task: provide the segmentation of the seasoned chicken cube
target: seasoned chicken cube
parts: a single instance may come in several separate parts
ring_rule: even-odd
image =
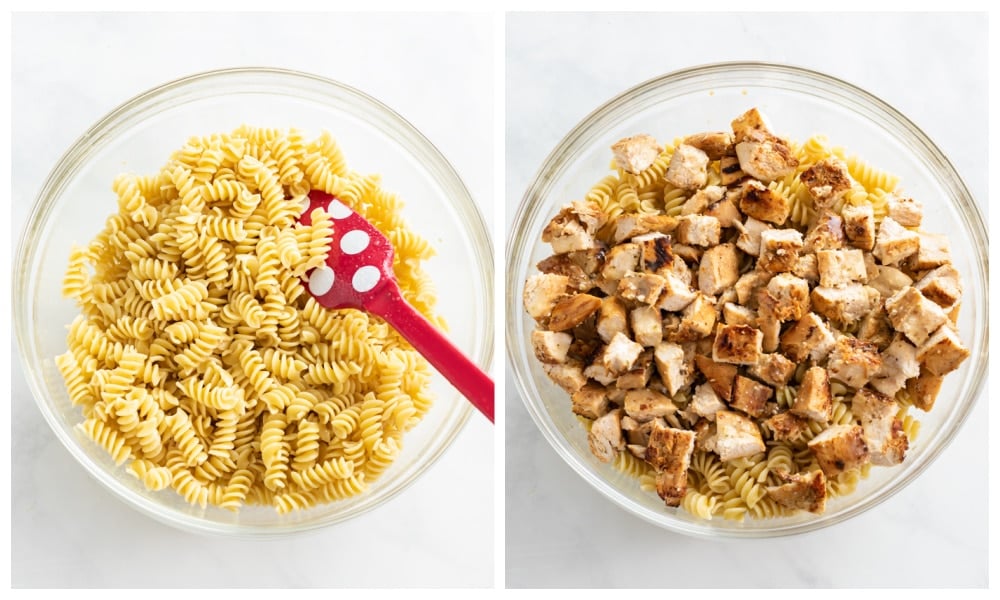
[[[646,450],[646,461],[657,470],[656,485],[658,494],[668,506],[679,506],[687,490],[687,474],[695,442],[695,432],[654,425],[650,434],[649,443]]]
[[[552,308],[548,322],[548,329],[552,331],[565,331],[574,328],[582,323],[599,309],[603,303],[600,298],[587,294],[576,294],[562,299]]]
[[[635,343],[622,333],[617,333],[609,343],[606,348],[603,354],[603,364],[610,372],[619,375],[624,373],[633,367],[643,351],[642,345]]]
[[[675,336],[675,341],[681,342],[688,341],[695,341],[710,334],[714,328],[716,317],[716,309],[711,297],[699,293],[695,299],[683,310],[680,325]]]
[[[657,345],[662,339],[662,318],[659,308],[648,306],[642,306],[632,310],[629,316],[634,338],[637,343],[647,347]]]
[[[894,195],[890,195],[887,200],[888,216],[904,227],[913,228],[919,227],[921,223],[923,210],[921,203],[911,198],[902,198]]]
[[[711,383],[706,382],[696,387],[695,392],[688,407],[691,412],[710,421],[714,421],[717,411],[727,410],[727,405],[721,400],[712,387]]]
[[[715,452],[715,444],[717,437],[717,429],[713,415],[713,420],[699,419],[693,427],[695,434],[695,443],[696,449],[706,452]]]
[[[628,172],[634,174],[640,173],[651,166],[663,149],[652,135],[640,134],[622,139],[611,146],[614,158],[619,167]]]
[[[820,277],[820,285],[827,287],[837,287],[856,282],[863,282],[867,280],[867,272],[863,252],[857,248],[847,250],[820,250],[816,252],[818,270]]]
[[[879,307],[863,317],[855,335],[859,339],[873,344],[878,348],[880,352],[885,350],[893,340],[894,336],[894,332],[883,308]]]
[[[874,248],[876,234],[873,205],[865,203],[857,206],[846,205],[842,210],[844,232],[851,245],[862,250],[870,251]]]
[[[621,299],[614,296],[609,296],[602,299],[597,320],[596,330],[601,339],[607,344],[614,338],[616,334],[627,332],[627,312],[624,304]]]
[[[617,244],[637,236],[649,233],[659,233],[670,234],[676,229],[677,223],[675,218],[671,216],[634,213],[622,213],[615,222],[614,240]]]
[[[700,215],[686,215],[678,218],[678,226],[676,230],[677,239],[680,243],[706,247],[714,246],[720,243],[721,225],[715,217]]]
[[[939,305],[943,310],[948,310],[957,305],[961,298],[962,290],[959,273],[950,264],[946,264],[925,273],[913,287],[918,290],[926,298]]]
[[[774,136],[757,132],[751,132],[744,140],[737,143],[735,147],[741,170],[752,177],[765,182],[770,182],[794,173],[799,163],[788,144],[783,140]]]
[[[765,414],[767,402],[773,395],[773,389],[752,379],[738,375],[735,379],[733,390],[733,397],[730,404],[733,408],[740,410],[753,417],[759,418]]]
[[[641,423],[632,418],[627,415],[623,415],[621,419],[622,429],[629,445],[638,445],[643,447],[643,455],[645,447],[648,443],[650,433],[654,425],[659,422],[662,425],[666,426],[664,419],[656,419]]]
[[[809,282],[814,284],[818,283],[819,279],[818,261],[815,254],[800,255],[795,265],[791,270],[792,274]]]
[[[733,142],[740,142],[755,134],[772,134],[772,128],[770,123],[766,116],[755,107],[753,107],[731,121],[731,125],[734,135]]]
[[[745,306],[751,307],[756,305],[756,301],[758,290],[767,284],[772,276],[769,272],[755,269],[743,274],[734,286],[738,302]]]
[[[835,288],[820,286],[813,288],[810,295],[813,311],[833,321],[844,323],[852,323],[858,320],[879,306],[881,296],[876,289],[857,283],[852,283],[844,286]]]
[[[700,291],[706,294],[715,296],[732,287],[739,278],[739,256],[735,244],[725,243],[710,248],[706,250],[701,260],[698,272],[698,281]]]
[[[822,367],[814,366],[807,370],[804,376],[794,403],[790,410],[792,414],[822,423],[828,422],[832,416],[832,397],[828,372]]]
[[[644,388],[648,385],[653,371],[653,354],[652,350],[645,350],[639,357],[631,369],[625,373],[619,376],[615,382],[615,388],[618,390],[624,390]]]
[[[761,347],[763,335],[759,329],[746,325],[723,325],[716,330],[712,351],[712,361],[723,363],[749,365],[756,364],[761,354]]]
[[[894,267],[878,265],[876,268],[877,273],[875,277],[869,279],[868,285],[878,291],[883,300],[892,296],[901,290],[913,284],[913,279],[898,269]]]
[[[628,273],[620,281],[617,290],[618,295],[623,299],[633,301],[640,304],[653,305],[658,300],[664,285],[664,278],[652,273]]]
[[[946,235],[923,232],[918,232],[919,242],[919,250],[910,257],[909,267],[916,272],[951,264],[950,243]]]
[[[822,211],[806,234],[804,242],[804,249],[808,252],[815,252],[821,250],[839,249],[845,247],[845,236],[843,220],[839,215],[829,211]]]
[[[723,410],[716,413],[716,431],[715,450],[723,462],[754,455],[765,451],[766,447],[758,427],[751,419],[739,413],[733,411]]]
[[[698,295],[697,291],[692,290],[688,284],[671,274],[667,274],[664,278],[664,285],[657,303],[657,308],[662,310],[675,311],[680,311],[687,307]]]
[[[744,185],[738,208],[747,215],[759,220],[781,225],[786,221],[790,209],[787,199],[778,192],[768,188],[758,181],[749,179]]]
[[[694,361],[697,368],[705,377],[706,380],[718,396],[728,402],[732,399],[732,394],[733,384],[738,372],[738,368],[732,364],[717,363],[707,356],[699,355],[694,356]]]
[[[567,392],[573,394],[584,386],[587,382],[587,377],[584,373],[584,367],[582,361],[571,359],[563,363],[542,363],[542,369],[551,380]]]
[[[621,419],[623,411],[619,408],[608,412],[594,421],[588,435],[588,440],[591,451],[601,462],[611,462],[625,446],[625,440],[622,434]]]
[[[777,486],[768,486],[766,490],[768,494],[775,502],[784,507],[796,510],[805,510],[814,514],[821,514],[825,512],[827,493],[825,476],[821,470],[811,472],[790,474],[786,473],[780,473],[783,483]]]
[[[791,271],[795,266],[798,260],[799,252],[803,247],[802,233],[793,229],[772,229],[761,233],[760,255],[758,264],[758,268],[774,273]]]
[[[947,324],[938,328],[918,349],[917,358],[926,370],[936,375],[944,375],[958,368],[963,361],[970,355],[969,349],[964,346],[954,330]]]
[[[908,445],[908,440],[903,430],[901,421],[897,418],[898,404],[888,396],[864,388],[858,390],[852,399],[851,411],[855,418],[860,421],[872,464],[887,466],[899,464],[903,461]]]
[[[548,318],[555,304],[568,293],[569,283],[569,278],[563,275],[547,274],[534,274],[527,279],[523,292],[523,304],[527,313],[537,321],[541,321]]]
[[[654,360],[662,382],[670,396],[675,395],[680,388],[686,385],[689,374],[689,367],[687,363],[684,350],[680,345],[664,341],[654,347]]]
[[[918,290],[914,286],[909,286],[896,293],[885,301],[885,308],[889,319],[894,329],[905,334],[910,341],[919,346],[925,342],[931,334],[948,320],[946,313],[939,305],[928,299]]]
[[[736,226],[741,232],[737,239],[736,244],[738,248],[744,252],[753,256],[759,256],[761,248],[761,237],[762,233],[772,229],[772,225],[751,217],[747,217],[746,221],[740,225]]]
[[[861,467],[870,460],[870,453],[865,441],[862,427],[857,425],[835,425],[825,429],[806,444],[813,452],[821,469],[827,477],[834,477],[845,471]]]
[[[755,326],[758,318],[757,314],[751,309],[741,305],[731,302],[726,302],[723,306],[722,315],[723,313],[723,320],[726,324],[733,325],[746,325]]]
[[[531,342],[536,358],[543,363],[561,363],[566,361],[568,351],[573,340],[572,336],[566,333],[538,330],[534,330],[531,334]]]
[[[597,232],[607,221],[607,216],[596,203],[580,200],[564,206],[558,214],[547,224],[542,234],[542,241],[550,244],[554,252],[558,254],[587,249],[595,247],[597,242],[594,236]]]
[[[700,214],[704,212],[709,205],[716,203],[723,199],[726,193],[726,188],[719,186],[708,186],[694,193],[681,207],[681,215]]]
[[[689,190],[694,190],[705,186],[707,179],[707,167],[710,159],[705,152],[693,146],[681,143],[675,150],[664,177],[667,182],[676,187]]]
[[[677,408],[668,396],[650,389],[633,389],[626,392],[624,400],[624,409],[628,415],[640,423],[652,420],[658,417],[666,417],[676,412]]]
[[[726,155],[733,144],[733,137],[731,133],[722,131],[723,132],[707,132],[690,135],[683,140],[684,144],[697,148],[705,153],[710,160],[718,160],[722,158]]]
[[[785,385],[794,373],[797,365],[780,353],[768,353],[761,355],[756,363],[750,367],[749,373],[768,384],[776,387]]]
[[[581,291],[586,292],[594,287],[594,283],[591,277],[575,262],[571,258],[571,254],[559,254],[550,256],[539,262],[536,266],[540,272],[548,274],[562,275],[568,277],[568,289],[575,291]]]
[[[728,196],[711,204],[702,212],[706,216],[711,216],[717,218],[722,228],[733,227],[742,220],[742,215],[734,202]]]
[[[820,161],[802,172],[800,180],[809,193],[817,207],[828,207],[841,198],[852,186],[851,179],[846,166],[841,160],[834,158],[828,158]]]
[[[603,386],[608,386],[614,384],[620,375],[607,368],[604,362],[607,346],[604,346],[601,350],[595,357],[592,363],[583,370],[583,374],[588,378],[593,380],[599,383]]]
[[[780,336],[780,348],[782,353],[794,362],[799,363],[808,359],[817,362],[826,358],[836,343],[836,339],[830,329],[820,317],[814,313],[808,313]]]
[[[775,320],[782,322],[801,319],[809,311],[810,305],[809,285],[807,281],[788,273],[780,273],[772,278],[764,289],[758,295],[758,312]]]
[[[787,440],[792,441],[796,440],[808,430],[808,421],[788,411],[784,411],[774,415],[763,422],[765,426],[772,432],[774,440],[781,441]]]
[[[772,353],[776,351],[780,342],[781,329],[782,323],[769,314],[766,307],[762,307],[758,312],[758,318],[757,325],[762,333],[762,352]],[[761,289],[760,294],[762,295],[767,292]]]
[[[640,248],[640,257],[638,265],[639,269],[646,272],[658,274],[669,272],[671,266],[675,258],[672,248],[670,236],[659,232],[654,232],[632,237],[632,243],[638,244]]]
[[[919,248],[919,236],[916,232],[908,230],[887,215],[882,221],[879,228],[873,253],[883,265],[893,265],[917,252]]]
[[[882,361],[877,348],[872,344],[847,336],[842,336],[836,343],[828,358],[827,368],[830,377],[843,382],[850,387],[857,388],[863,387],[880,369]]]
[[[907,381],[907,392],[911,398],[915,407],[926,412],[932,410],[937,396],[943,382],[943,376],[934,374],[922,367],[918,376]]]
[[[882,365],[868,384],[886,396],[893,396],[904,387],[907,380],[919,375],[920,366],[916,356],[918,349],[907,341],[900,335],[881,353]]]
[[[739,159],[736,155],[731,156],[725,156],[720,159],[720,166],[721,184],[727,186],[739,181],[747,175],[741,170]]]
[[[591,382],[589,382],[571,395],[572,407],[574,413],[590,419],[597,419],[609,412],[610,408],[610,404],[608,398],[608,392],[604,386]]]
[[[638,270],[638,265],[641,253],[640,245],[629,242],[612,247],[607,253],[605,261],[601,271],[601,276],[606,280],[619,280],[627,274]]]

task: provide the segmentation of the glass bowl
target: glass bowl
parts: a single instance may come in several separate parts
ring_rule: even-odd
[[[664,75],[631,88],[599,107],[568,133],[546,159],[526,191],[514,218],[507,247],[506,302],[507,353],[521,397],[532,419],[559,455],[594,488],[629,512],[666,529],[695,536],[756,537],[788,535],[822,528],[855,516],[889,498],[918,476],[954,438],[981,392],[987,364],[987,234],[979,208],[957,172],[933,142],[911,121],[880,99],[848,83],[820,73],[790,66],[758,63],[723,63],[701,66]],[[814,134],[826,134],[832,143],[901,178],[901,188],[924,204],[924,228],[950,237],[954,265],[961,274],[965,292],[957,327],[972,354],[959,369],[948,375],[932,412],[911,411],[921,422],[920,433],[901,466],[873,468],[853,494],[829,500],[824,515],[806,513],[775,519],[728,521],[720,517],[701,521],[681,509],[666,508],[655,492],[642,492],[638,481],[597,460],[590,452],[585,431],[572,412],[568,395],[548,379],[533,355],[529,338],[535,322],[523,310],[521,293],[525,279],[537,271],[534,265],[552,252],[541,240],[541,231],[562,205],[580,198],[608,171],[611,144],[626,136],[647,132],[664,141],[696,132],[729,129],[730,120],[755,105],[769,116],[777,133],[801,143]]]
[[[431,384],[437,400],[421,422],[404,436],[403,449],[395,463],[362,494],[350,499],[280,516],[272,507],[244,507],[237,515],[221,508],[190,506],[174,491],[150,492],[122,466],[117,468],[105,451],[72,429],[82,418],[79,408],[72,406],[53,358],[65,351],[67,326],[78,313],[76,305],[60,295],[71,244],[85,245],[102,229],[107,216],[117,211],[117,199],[110,186],[117,173],[155,173],[189,137],[230,132],[243,123],[259,127],[298,128],[311,138],[328,129],[344,150],[349,167],[362,173],[381,173],[383,188],[398,193],[404,203],[403,216],[414,231],[429,239],[438,254],[424,264],[439,292],[438,311],[450,325],[449,338],[482,369],[489,370],[493,349],[493,280],[492,245],[481,215],[460,177],[431,142],[400,116],[370,96],[338,82],[303,73],[271,69],[232,69],[201,73],[162,85],[122,104],[85,132],[57,163],[39,193],[17,249],[13,283],[14,327],[28,383],[43,415],[60,441],[89,473],[129,505],[165,523],[192,531],[260,537],[313,529],[349,519],[381,505],[417,479],[448,448],[472,412],[471,405],[436,372]]]

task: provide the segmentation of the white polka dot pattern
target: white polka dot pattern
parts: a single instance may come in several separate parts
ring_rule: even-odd
[[[321,296],[327,293],[333,286],[335,278],[334,272],[329,266],[324,266],[314,270],[309,278],[309,292],[315,296]]]
[[[340,240],[340,246],[342,251],[349,255],[355,255],[365,250],[368,246],[370,241],[370,237],[366,232],[359,230],[352,230],[342,236]]]
[[[359,268],[355,273],[352,279],[352,287],[358,292],[363,293],[371,290],[378,283],[380,276],[379,270],[375,267],[370,265]]]
[[[353,213],[351,209],[337,200],[331,200],[327,208],[327,212],[331,215],[332,218],[340,220],[350,217]]]

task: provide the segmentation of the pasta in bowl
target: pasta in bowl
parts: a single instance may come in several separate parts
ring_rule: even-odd
[[[376,101],[341,84],[297,73],[253,69],[207,73],[163,86],[124,105],[95,128],[104,144],[78,144],[56,168],[43,190],[21,247],[19,338],[39,405],[61,440],[91,473],[134,506],[165,522],[200,531],[246,535],[271,535],[315,528],[361,514],[405,488],[446,449],[469,415],[467,404],[386,323],[361,311],[326,311],[303,288],[301,275],[324,260],[333,224],[321,217],[306,227],[296,222],[310,188],[335,194],[387,234],[396,249],[395,272],[409,301],[438,325],[481,366],[489,362],[491,330],[471,327],[490,306],[489,241],[474,203],[448,163],[414,128]],[[435,287],[456,285],[476,282],[463,302],[437,298]],[[63,292],[77,310],[55,299]],[[59,252],[71,260],[58,268]],[[440,234],[442,214],[450,232]]]

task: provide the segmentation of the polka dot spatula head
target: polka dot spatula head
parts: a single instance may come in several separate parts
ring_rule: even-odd
[[[462,394],[492,422],[494,418],[494,382],[459,350],[432,324],[406,301],[399,288],[392,268],[394,250],[389,240],[368,221],[331,195],[314,189],[309,195],[309,207],[298,220],[305,225],[311,225],[313,210],[324,209],[333,219],[333,238],[326,264],[307,273],[307,289],[319,304],[329,309],[353,308],[367,311],[382,318],[401,335]]]

